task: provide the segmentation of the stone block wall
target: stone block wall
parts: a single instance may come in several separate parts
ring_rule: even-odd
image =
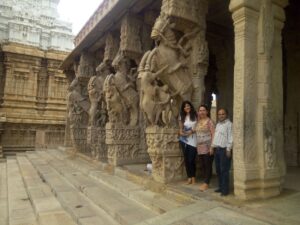
[[[1,82],[0,93],[0,113],[3,118],[2,123],[2,137],[0,145],[4,151],[9,151],[33,149],[36,147],[50,147],[63,145],[64,139],[64,130],[66,106],[66,97],[68,82],[59,67],[60,63],[66,56],[67,52],[55,51],[44,51],[38,48],[14,43],[1,44],[0,53],[0,78]]]

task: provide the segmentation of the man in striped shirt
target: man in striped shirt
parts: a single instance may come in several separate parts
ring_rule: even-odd
[[[228,118],[228,111],[222,108],[218,110],[218,122],[216,126],[214,137],[212,143],[212,151],[215,152],[215,159],[216,171],[218,176],[219,186],[214,192],[220,192],[221,196],[225,196],[229,194],[229,173],[231,162],[231,155],[233,141],[232,134],[232,122]]]

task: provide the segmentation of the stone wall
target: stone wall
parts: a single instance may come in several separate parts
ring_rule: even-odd
[[[66,106],[65,98],[67,91],[68,82],[62,72],[58,68],[61,62],[65,57],[67,53],[59,51],[44,51],[38,48],[28,46],[14,43],[1,44],[0,53],[0,78],[1,82],[0,93],[0,113],[4,119],[2,123],[2,140],[1,144],[4,151],[11,150],[33,149],[36,147],[48,147],[62,145],[63,143]]]

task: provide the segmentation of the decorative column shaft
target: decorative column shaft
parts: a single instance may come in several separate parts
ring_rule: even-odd
[[[265,198],[278,195],[281,189],[282,177],[284,173],[282,152],[283,136],[282,120],[283,116],[282,107],[283,102],[282,83],[282,68],[281,45],[279,41],[281,37],[275,17],[279,7],[273,4],[271,0],[257,1],[238,1],[232,0],[230,4],[230,8],[234,22],[235,34],[235,56],[234,79],[234,106],[233,113],[234,135],[234,191],[237,196],[242,199]]]

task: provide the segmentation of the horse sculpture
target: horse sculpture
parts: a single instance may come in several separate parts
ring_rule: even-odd
[[[151,124],[157,124],[159,119],[153,119],[155,108],[160,104],[160,110],[165,112],[171,110],[173,117],[177,117],[181,102],[185,100],[191,100],[193,91],[192,76],[186,64],[186,60],[189,55],[188,45],[183,46],[184,40],[199,31],[194,30],[190,33],[183,35],[179,41],[177,41],[175,33],[173,30],[175,24],[170,23],[170,19],[163,15],[160,15],[156,21],[152,29],[151,38],[155,40],[156,46],[152,51],[145,53],[141,61],[139,72],[139,78],[146,83],[147,79],[152,82],[152,87],[155,87],[157,92],[165,95],[167,89],[169,100],[168,104],[161,104],[165,101],[158,97],[155,101],[157,101],[151,113],[149,109],[149,105],[143,103],[145,96],[141,96],[141,109],[147,114],[146,117]],[[147,87],[141,81],[141,91],[145,94],[151,95],[151,91],[149,91],[149,86]],[[157,84],[155,85],[151,79],[156,80]],[[170,103],[172,103],[171,109],[170,107]],[[152,91],[152,96],[153,94],[154,88]]]

